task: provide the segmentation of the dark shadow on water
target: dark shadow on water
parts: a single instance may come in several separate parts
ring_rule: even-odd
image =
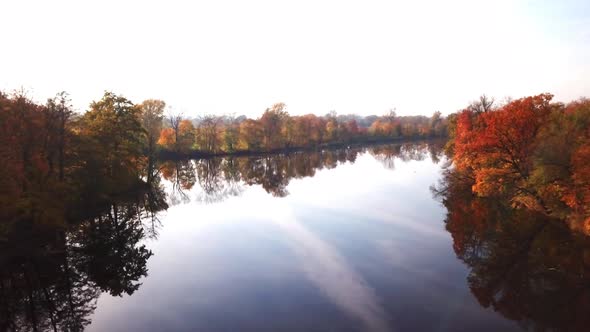
[[[289,195],[287,188],[291,180],[315,176],[318,171],[355,163],[360,156],[368,153],[387,169],[395,171],[396,163],[429,159],[435,163],[443,162],[442,143],[411,143],[251,157],[233,157],[161,162],[160,175],[168,181],[159,185],[157,178],[151,185],[99,204],[102,210],[61,227],[27,224],[17,225],[0,241],[0,331],[81,331],[89,324],[99,296],[104,293],[114,296],[131,296],[141,287],[142,279],[148,276],[147,262],[153,254],[144,243],[145,238],[157,239],[160,222],[157,214],[171,205],[194,201],[212,203],[240,195],[249,186],[260,186],[269,194],[279,198]],[[527,330],[585,331],[590,324],[590,240],[572,233],[560,223],[537,214],[511,208],[496,201],[474,197],[459,175],[447,169],[435,194],[447,209],[445,225],[453,240],[453,250],[470,270],[466,282],[473,295],[482,307],[491,309]]]
[[[354,148],[249,157],[233,157],[161,162],[150,186],[141,186],[117,196],[110,195],[106,201],[98,191],[91,194],[98,198],[95,202],[85,198],[84,205],[71,213],[75,220],[62,221],[59,226],[33,223],[17,224],[5,234],[0,242],[0,331],[81,331],[88,325],[100,294],[107,293],[113,296],[130,296],[140,288],[141,279],[148,276],[147,261],[153,254],[141,241],[148,238],[157,239],[160,223],[157,213],[174,204],[190,202],[189,191],[197,184],[201,190],[197,200],[207,203],[217,202],[231,196],[239,196],[244,190],[244,186],[259,185],[272,196],[281,197],[288,195],[287,186],[292,178],[313,177],[317,170],[334,168],[343,163],[354,163],[358,155],[368,152],[390,169],[394,168],[393,159],[397,157],[403,160],[422,159],[428,155],[431,144],[411,144],[375,146],[368,148]],[[160,176],[168,181],[168,195],[159,181]],[[442,144],[435,150],[440,154]]]
[[[447,209],[446,228],[453,238],[453,248],[458,258],[466,264],[470,271],[467,282],[472,294],[483,307],[492,309],[504,317],[517,322],[524,330],[539,331],[587,331],[590,324],[590,240],[585,236],[573,233],[562,221],[549,218],[541,214],[522,209],[515,210],[501,201],[474,197],[468,182],[461,178],[461,174],[449,168],[444,174],[442,182],[435,192]]]
[[[111,202],[105,210],[95,216],[81,220],[64,228],[34,225],[16,227],[8,234],[7,241],[0,242],[0,331],[82,331],[90,322],[88,317],[94,312],[98,296],[105,291],[114,296],[132,295],[141,285],[140,279],[147,276],[147,261],[152,254],[141,241],[148,237],[156,237],[159,224],[157,213],[167,207],[162,189],[150,188],[127,195],[116,202]]]

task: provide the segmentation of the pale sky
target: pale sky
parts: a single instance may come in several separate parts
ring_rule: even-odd
[[[549,92],[562,102],[590,95],[590,0],[558,1],[369,1],[272,0],[158,1],[53,1],[1,0],[0,90],[8,91],[25,87],[36,101],[42,101],[62,90],[69,92],[77,109],[83,111],[106,90],[121,94],[137,103],[148,98],[164,99],[176,111],[189,115],[233,113],[257,117],[274,102],[284,102],[291,114],[324,114],[333,109],[340,114],[382,114],[394,107],[400,115],[420,114],[429,115],[438,110],[446,114],[462,108],[483,93],[500,99]]]

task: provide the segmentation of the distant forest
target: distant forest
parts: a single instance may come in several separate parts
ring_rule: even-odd
[[[258,119],[250,119],[243,116],[225,116],[206,115],[193,119],[184,118],[181,114],[164,115],[165,102],[157,100],[147,100],[139,105],[142,122],[147,131],[151,146],[168,155],[198,155],[227,154],[249,152],[266,152],[365,142],[370,142],[409,138],[444,137],[447,132],[447,122],[440,112],[435,112],[431,117],[421,116],[397,116],[393,110],[382,116],[337,115],[334,111],[321,117],[311,114],[300,116],[290,116],[284,103],[277,103],[266,109]]]

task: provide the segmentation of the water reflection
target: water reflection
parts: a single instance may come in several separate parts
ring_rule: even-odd
[[[206,203],[217,202],[232,196],[239,196],[247,186],[259,185],[272,196],[281,197],[288,195],[287,186],[292,178],[312,177],[318,169],[332,169],[343,163],[353,163],[359,154],[368,152],[381,161],[386,168],[393,168],[394,157],[405,159],[424,158],[428,144],[424,143],[335,150],[255,157],[219,158],[196,160],[166,161],[160,165],[160,175],[168,181],[161,188],[158,173],[153,178],[153,183],[146,188],[119,197],[105,204],[101,201],[102,210],[80,214],[90,215],[70,223],[65,229],[44,225],[16,227],[0,243],[0,331],[82,331],[90,322],[90,317],[96,308],[98,297],[104,293],[114,296],[133,295],[141,285],[140,279],[148,275],[147,262],[153,253],[141,242],[147,238],[157,238],[161,225],[157,213],[167,208],[168,202],[174,205],[194,200]],[[277,219],[277,223],[295,240],[305,244],[298,248],[308,277],[330,298],[344,310],[361,319],[369,329],[382,331],[387,330],[386,316],[372,291],[363,280],[336,251],[294,220],[291,224]],[[189,194],[198,188],[196,196]]]
[[[563,331],[587,331],[590,323],[590,242],[587,238],[572,233],[562,221],[524,210],[514,210],[499,201],[474,197],[467,182],[454,170],[447,170],[438,192],[448,210],[446,228],[453,238],[453,248],[458,258],[471,269],[467,281],[471,292],[483,307],[492,309],[508,319],[516,321],[523,329],[538,331],[554,330]]]
[[[415,143],[276,155],[172,161],[160,164],[160,175],[167,180],[160,185],[156,179],[151,187],[114,199],[100,211],[62,228],[21,226],[0,241],[0,331],[81,331],[90,324],[101,295],[108,294],[106,302],[123,311],[114,327],[129,321],[129,302],[112,300],[109,296],[155,301],[151,309],[165,311],[164,302],[188,331],[195,325],[206,327],[227,326],[229,331],[247,321],[255,326],[277,326],[296,330],[302,325],[311,328],[319,326],[349,330],[384,331],[425,328],[469,321],[470,326],[486,328],[484,321],[504,327],[509,320],[517,322],[522,329],[584,331],[590,324],[590,241],[572,234],[563,224],[523,211],[515,211],[499,202],[472,197],[470,188],[453,170],[446,171],[437,193],[447,210],[444,231],[440,226],[441,211],[426,211],[430,197],[424,176],[435,172],[443,157],[440,144]],[[165,244],[186,240],[165,254],[147,246],[145,239],[158,239],[159,233],[176,227],[176,237]],[[161,210],[188,202],[212,203],[226,201],[222,204],[176,206],[177,218],[186,217],[191,222],[161,225]],[[195,224],[193,216],[203,225],[208,217],[216,220],[197,240],[184,236]],[[440,257],[446,256],[459,266],[451,251],[466,265],[468,275]],[[142,306],[137,330],[151,329]],[[449,299],[464,290],[474,304]],[[104,312],[93,320],[103,323],[116,319]],[[483,307],[497,312],[492,319],[482,313]],[[274,307],[283,320],[267,316]],[[346,164],[328,176],[319,170],[336,168]],[[154,298],[168,294],[175,294],[162,303]],[[425,190],[428,202],[414,197]],[[386,176],[405,172],[402,179]],[[181,298],[187,293],[201,301]],[[451,317],[455,311],[465,315],[458,319]],[[370,182],[361,195],[359,185]],[[404,177],[417,171],[418,175],[408,180]],[[444,322],[433,326],[420,321]],[[169,274],[162,274],[161,269],[172,267]],[[317,176],[311,181],[290,181]],[[225,218],[244,222],[224,223]],[[331,195],[337,198],[314,202]],[[363,177],[370,170],[379,174]],[[159,258],[161,265],[149,265]],[[234,207],[233,215],[223,212]],[[164,284],[173,278],[174,285]],[[242,195],[239,200],[228,199]]]
[[[297,255],[305,273],[311,282],[336,305],[363,323],[367,331],[383,332],[392,330],[388,323],[389,318],[380,304],[377,296],[360,274],[355,271],[341,254],[331,246],[298,222],[294,214],[287,205],[278,207],[279,212],[273,220],[283,230],[289,235],[293,242],[293,248]]]
[[[192,162],[188,160],[184,160],[180,161],[167,161],[163,162],[160,168],[161,175],[170,183],[172,187],[169,191],[169,201],[174,205],[181,203],[181,202],[186,203],[191,201],[185,191],[192,189],[196,182],[195,170]]]
[[[395,169],[394,159],[398,158],[405,162],[413,160],[420,161],[430,157],[433,162],[438,163],[442,156],[442,149],[444,142],[435,142],[379,145],[370,147],[351,147],[344,149],[303,152],[253,157],[236,157],[216,158],[197,160],[182,160],[165,162],[161,166],[161,171],[164,178],[169,181],[172,185],[169,191],[169,202],[173,205],[189,202],[193,200],[205,203],[212,203],[222,201],[228,197],[239,196],[244,190],[244,186],[260,185],[267,192],[276,197],[284,197],[289,194],[287,187],[292,179],[297,179],[307,177],[313,177],[318,170],[335,168],[339,165],[347,163],[354,163],[358,156],[367,152],[389,169]],[[198,187],[192,198],[189,193],[196,183]]]
[[[92,217],[83,220],[66,229],[24,226],[9,232],[7,241],[1,243],[0,270],[0,331],[80,331],[91,322],[88,317],[95,311],[97,298],[101,293],[106,292],[114,296],[131,295],[140,287],[139,279],[147,275],[147,261],[152,254],[140,241],[147,236],[156,236],[159,222],[156,213],[166,207],[162,190],[149,188],[110,203],[105,210]]]

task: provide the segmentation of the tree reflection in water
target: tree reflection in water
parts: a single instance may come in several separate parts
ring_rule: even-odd
[[[166,208],[164,193],[160,188],[147,188],[109,204],[102,213],[75,223],[65,229],[46,226],[23,226],[10,232],[6,241],[1,243],[0,266],[0,331],[82,331],[90,322],[88,317],[95,311],[98,296],[104,291],[114,296],[131,295],[139,288],[141,278],[147,276],[147,260],[153,254],[139,242],[147,236],[156,236],[159,223],[156,213]]]
[[[543,215],[524,210],[515,210],[496,200],[479,198],[474,196],[469,185],[457,171],[451,169],[445,172],[441,186],[434,190],[448,210],[445,222],[447,231],[452,235],[455,254],[471,269],[467,281],[471,291],[483,307],[491,308],[505,317],[518,322],[524,329],[539,331],[551,330],[568,331],[587,331],[590,324],[590,240],[586,237],[572,233],[562,221],[550,219]]]
[[[172,190],[169,191],[169,195],[168,197],[171,204],[174,205],[181,203],[186,203],[190,201],[190,199],[186,191],[191,189],[196,182],[195,170],[193,162],[189,160],[176,160],[174,161],[166,161],[161,164],[160,168],[162,177],[170,182],[172,186]]]
[[[238,196],[244,191],[244,186],[260,185],[265,191],[276,197],[284,197],[288,195],[287,186],[293,178],[297,179],[314,176],[317,170],[332,169],[347,162],[354,163],[359,155],[368,153],[383,164],[385,168],[394,170],[395,166],[394,162],[396,158],[404,162],[415,160],[423,160],[429,157],[437,164],[442,157],[442,149],[444,142],[432,142],[426,143],[414,143],[379,145],[368,147],[352,147],[344,149],[300,152],[249,157],[232,157],[191,160],[168,161],[161,164],[162,176],[171,183],[170,190],[168,194],[170,204],[188,203],[193,200],[205,203],[212,203],[222,201],[229,197]],[[192,198],[189,192],[197,182],[199,186]]]
[[[85,208],[74,211],[75,221],[63,222],[68,226],[42,225],[21,223],[7,234],[0,244],[0,331],[81,331],[88,325],[100,294],[105,293],[115,296],[132,295],[141,285],[140,280],[148,274],[147,262],[153,253],[142,244],[143,239],[157,237],[160,225],[157,212],[167,208],[167,201],[174,204],[190,201],[196,183],[200,190],[195,199],[209,203],[240,195],[248,185],[258,185],[271,195],[281,197],[288,195],[287,186],[292,178],[313,177],[317,170],[334,168],[343,163],[354,163],[359,155],[369,153],[389,169],[393,169],[395,157],[405,161],[430,157],[438,160],[441,155],[440,144],[434,148],[429,144],[403,144],[334,150],[248,157],[215,158],[202,160],[167,161],[159,165],[160,175],[167,179],[168,198],[155,173],[152,184],[118,197],[88,205],[96,212],[89,216]]]

